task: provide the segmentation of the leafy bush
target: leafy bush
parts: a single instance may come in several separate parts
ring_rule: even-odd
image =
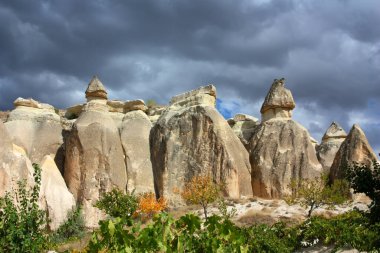
[[[297,230],[301,232],[299,239],[300,242],[302,242],[300,246],[311,246],[317,243],[322,243],[326,245],[335,245],[335,248],[338,249],[346,246],[350,246],[361,251],[368,251],[375,250],[380,248],[380,223],[370,225],[370,220],[364,215],[357,211],[353,211],[340,215],[330,219],[319,217],[313,217],[297,228]]]
[[[104,212],[112,217],[119,217],[127,220],[131,218],[136,211],[138,206],[138,200],[137,196],[135,196],[134,192],[130,193],[124,193],[116,188],[111,191],[106,193],[96,202],[95,207],[99,208],[99,209],[104,211]]]
[[[154,193],[150,192],[148,192],[140,195],[138,199],[139,200],[138,207],[136,213],[140,215],[144,219],[150,218],[155,214],[160,212],[166,209],[167,207],[167,203],[165,199],[161,198],[157,200]]]
[[[85,224],[84,219],[82,214],[82,210],[79,206],[78,208],[74,208],[69,212],[67,216],[67,220],[51,235],[51,241],[54,243],[60,243],[65,242],[71,239],[82,238],[85,234]]]
[[[213,180],[209,176],[205,176],[199,175],[201,176],[195,176],[188,182],[185,185],[180,193],[182,197],[187,203],[194,204],[198,204],[202,206],[204,213],[205,218],[207,219],[207,208],[209,204],[215,202],[219,198],[221,186],[213,182]]]
[[[380,222],[380,164],[374,160],[372,166],[368,166],[359,164],[354,164],[348,167],[347,173],[347,177],[351,184],[351,186],[354,190],[355,193],[363,193],[367,195],[372,201],[370,208],[371,217],[372,221],[376,222]]]
[[[139,223],[135,223],[131,226],[126,226],[122,219],[118,218],[101,222],[100,230],[95,232],[87,249],[91,252],[290,252],[317,244],[334,245],[336,250],[349,245],[359,250],[376,252],[380,247],[380,224],[370,224],[370,220],[359,212],[354,211],[329,219],[318,217],[312,217],[300,225],[292,227],[286,227],[284,223],[279,223],[269,226],[264,224],[247,227],[238,227],[230,221],[214,215],[210,217],[204,222],[198,217],[192,214],[186,214],[175,221],[168,213],[162,213],[155,215],[151,223],[142,229]]]
[[[331,185],[327,184],[327,177],[324,175],[322,175],[313,179],[303,179],[299,181],[292,181],[290,186],[292,190],[293,194],[290,199],[288,197],[287,201],[291,203],[295,202],[300,204],[301,206],[310,208],[309,209],[307,217],[311,217],[312,213],[316,208],[326,205],[332,208],[334,205],[341,204],[348,200],[350,198],[349,189],[349,183],[345,180],[335,180]]]
[[[37,164],[33,164],[34,171],[33,175],[34,179],[34,185],[30,190],[25,180],[18,182],[18,187],[15,193],[12,194],[7,192],[4,198],[0,198],[0,252],[40,252],[49,245],[47,235],[45,232],[47,222],[46,213],[38,208],[38,203],[41,181],[41,169]]]

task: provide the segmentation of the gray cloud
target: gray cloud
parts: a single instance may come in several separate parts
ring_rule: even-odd
[[[201,0],[185,1],[157,0],[65,1],[40,1],[15,0],[0,2],[0,109],[11,109],[13,100],[18,96],[33,97],[61,108],[84,101],[84,89],[93,74],[98,74],[109,90],[111,98],[130,99],[134,98],[155,99],[165,104],[171,96],[206,83],[215,83],[223,106],[229,106],[232,112],[239,111],[256,115],[269,86],[274,78],[285,77],[297,103],[295,118],[307,127],[316,139],[321,136],[332,120],[338,120],[348,131],[354,120],[363,120],[362,126],[376,150],[380,150],[380,104],[368,102],[380,100],[380,25],[380,6],[376,0],[318,1],[279,1],[259,0],[255,1]]]

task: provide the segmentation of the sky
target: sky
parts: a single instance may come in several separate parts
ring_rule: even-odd
[[[218,109],[227,118],[237,113],[245,113],[260,118],[260,107],[274,79],[284,77],[286,81],[286,87],[291,90],[296,103],[293,118],[307,128],[312,136],[319,141],[332,121],[339,122],[348,133],[353,123],[360,123],[376,153],[380,152],[380,5],[377,0],[320,0],[316,1],[286,0],[237,0],[90,0],[86,1],[68,0],[31,1],[27,0],[1,0],[0,5],[0,110],[13,109],[13,102],[17,97],[32,98],[59,108],[65,108],[85,101],[84,92],[93,75],[97,74],[108,90],[109,99],[153,99],[162,104],[167,104],[172,96],[211,83],[217,87]]]

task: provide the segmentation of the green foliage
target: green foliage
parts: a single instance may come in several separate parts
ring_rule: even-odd
[[[96,202],[95,207],[96,207],[103,211],[110,216],[115,218],[118,217],[125,219],[130,219],[137,209],[139,202],[137,196],[135,196],[134,192],[130,193],[124,193],[116,188],[111,191],[104,194],[101,199]]]
[[[157,104],[156,100],[152,99],[148,99],[146,103],[146,104],[149,108],[157,105]]]
[[[305,246],[311,246],[317,243],[321,242],[326,245],[335,245],[335,248],[338,249],[346,246],[350,246],[361,251],[372,251],[380,248],[380,224],[370,224],[370,220],[363,214],[357,211],[352,211],[330,219],[318,217],[313,217],[297,228],[301,233],[299,238],[302,245]]]
[[[304,179],[297,181],[292,181],[290,186],[292,190],[293,194],[287,201],[291,203],[299,203],[301,206],[309,208],[308,217],[311,217],[312,213],[316,208],[326,205],[332,209],[335,205],[342,204],[350,198],[349,189],[349,183],[345,180],[335,180],[331,185],[327,184],[327,177],[324,175],[320,175],[322,176],[312,179]]]
[[[351,184],[351,186],[354,190],[355,193],[363,193],[367,195],[372,201],[370,206],[371,219],[375,222],[380,222],[380,165],[378,162],[374,161],[372,165],[373,169],[369,166],[359,164],[355,164],[348,167],[347,173],[347,177]]]
[[[359,250],[376,252],[380,247],[380,224],[371,224],[369,219],[360,212],[353,211],[330,219],[318,217],[312,217],[302,224],[292,227],[286,227],[284,223],[279,223],[269,226],[264,224],[247,227],[238,227],[230,221],[214,215],[210,217],[204,222],[198,217],[192,214],[186,214],[175,221],[168,213],[161,213],[156,215],[150,224],[143,228],[137,222],[130,226],[126,226],[122,218],[100,222],[100,230],[94,233],[87,250],[91,252],[290,252],[318,244],[334,245],[336,250],[349,245]]]
[[[85,224],[84,219],[82,214],[82,210],[79,206],[78,208],[74,208],[69,212],[67,216],[67,220],[51,235],[51,242],[54,243],[60,243],[68,241],[71,239],[82,238],[85,234]]]
[[[218,209],[223,219],[228,220],[229,220],[234,217],[237,211],[238,210],[234,207],[233,207],[229,210],[226,202],[224,198],[220,198],[218,202]]]
[[[34,186],[30,189],[28,188],[25,180],[18,182],[18,187],[15,193],[6,193],[5,197],[0,199],[0,252],[40,252],[47,247],[48,240],[45,231],[47,222],[46,213],[38,208],[38,203],[41,181],[41,169],[37,164],[33,164],[34,172]]]

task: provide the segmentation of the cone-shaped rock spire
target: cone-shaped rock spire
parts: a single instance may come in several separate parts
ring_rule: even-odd
[[[285,79],[283,78],[279,80],[275,79],[265,99],[260,111],[262,115],[262,122],[273,118],[291,118],[291,112],[295,107],[295,103],[291,91],[285,88]]]
[[[364,133],[358,124],[354,124],[350,131],[350,133],[342,144],[339,150],[336,155],[330,170],[330,182],[343,177],[343,171],[347,165],[349,165],[355,162],[367,165],[367,166],[371,165],[372,161],[377,160],[377,158]]]
[[[85,93],[88,101],[94,99],[107,99],[107,92],[104,86],[97,76],[94,76],[88,85],[87,89]]]
[[[342,143],[348,135],[343,128],[336,122],[332,122],[332,123],[326,131],[322,139],[321,143],[317,148],[317,155],[318,159],[322,165],[325,173],[329,173],[330,168],[339,149]]]
[[[322,139],[322,140],[326,140],[330,138],[345,138],[347,137],[347,133],[345,131],[338,123],[334,122],[332,122],[332,123],[328,129],[326,131]]]

